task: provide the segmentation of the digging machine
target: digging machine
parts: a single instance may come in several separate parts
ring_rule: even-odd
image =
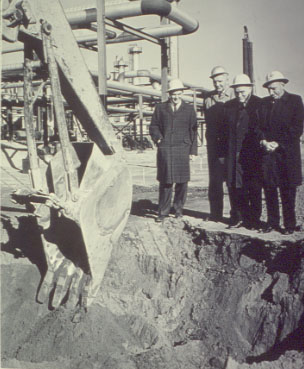
[[[31,189],[19,189],[12,196],[14,201],[25,204],[32,209],[36,224],[41,236],[42,245],[46,261],[46,267],[38,287],[36,299],[41,303],[48,303],[50,307],[55,308],[63,304],[69,307],[88,307],[96,297],[111,255],[112,248],[124,229],[130,212],[132,196],[132,185],[130,173],[123,160],[122,149],[116,138],[91,76],[88,70],[59,0],[6,0],[3,4],[3,39],[12,42],[18,40],[24,42],[24,120],[27,142]],[[50,83],[57,127],[59,136],[58,147],[54,155],[47,155],[42,161],[38,154],[33,123],[33,105],[39,93],[45,88],[46,83]],[[72,144],[69,139],[64,109],[64,98],[86,132],[91,141]],[[40,63],[42,80],[38,90],[33,90],[33,67]]]

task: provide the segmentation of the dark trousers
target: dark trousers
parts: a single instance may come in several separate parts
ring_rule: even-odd
[[[279,188],[282,205],[283,223],[285,228],[294,228],[296,225],[295,204],[296,196],[296,186],[284,186]],[[280,220],[279,202],[278,189],[277,187],[265,187],[264,190],[266,202],[268,223],[271,226],[275,227],[279,226]]]
[[[171,207],[172,192],[173,188],[173,184],[159,183],[159,204],[158,211],[159,215],[169,215]],[[184,205],[186,201],[187,193],[188,182],[183,183],[175,183],[175,193],[173,202],[173,206],[175,210],[176,214],[182,214],[182,210]]]
[[[221,164],[215,153],[213,149],[207,146],[208,163],[209,173],[209,180],[208,195],[210,207],[210,218],[216,220],[220,220],[223,216],[224,193],[223,188],[223,184],[225,180],[225,165]]]
[[[244,184],[242,188],[228,187],[228,190],[231,207],[230,216],[231,214],[231,223],[237,222],[241,220],[250,225],[258,225],[261,216],[262,210],[262,188],[261,184],[257,181],[254,180]]]

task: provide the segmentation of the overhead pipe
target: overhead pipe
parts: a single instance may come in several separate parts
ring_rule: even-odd
[[[134,94],[138,94],[160,98],[162,92],[155,89],[142,87],[110,80],[106,83],[109,91],[117,93],[118,92],[122,92]],[[14,83],[10,83],[6,85],[2,85],[2,88],[14,88],[23,86],[23,82],[18,82]],[[16,72],[23,72],[23,63],[16,63],[12,66],[14,66]],[[193,102],[193,98],[191,96],[183,95],[183,100],[189,102]],[[91,74],[95,81],[95,83],[98,78],[98,72],[94,71],[90,71]],[[4,65],[2,68],[3,72],[7,70],[11,71],[14,69],[9,65]],[[198,104],[202,104],[204,99],[198,98],[197,101]],[[34,63],[34,66],[37,67],[40,65],[40,61]],[[36,84],[40,84],[40,82],[36,82]],[[200,88],[194,87],[198,90]],[[157,77],[157,75],[154,76]],[[32,83],[35,84],[35,82]]]
[[[23,82],[13,82],[11,83],[4,83],[4,86],[2,86],[2,99],[9,101],[8,99],[8,95],[12,95],[18,99],[18,103],[22,102],[23,96],[22,97],[23,91],[23,89],[21,95],[15,92],[11,93],[5,90],[10,90],[18,88],[23,88]],[[138,102],[138,98],[136,96],[132,97],[115,97],[109,96],[107,100],[108,105],[118,105],[123,104],[121,105],[135,104]],[[145,95],[144,100],[149,101],[151,100],[151,97]],[[35,86],[39,85],[42,82],[36,81],[32,83]],[[117,90],[109,89],[110,92],[114,92]],[[38,101],[39,99],[39,95],[37,99]]]
[[[24,70],[24,63],[9,63],[11,64],[2,65],[2,72],[14,72],[18,73],[19,72],[23,72]],[[38,61],[32,61],[32,68],[35,69],[41,67],[41,62],[37,60]]]
[[[142,1],[137,1],[119,4],[105,7],[105,16],[110,19],[114,19],[114,20],[131,17],[145,15],[158,15],[162,17],[165,17],[179,26],[178,30],[178,34],[187,34],[195,32],[199,26],[198,22],[194,18],[177,8],[173,6],[166,0],[140,0]],[[74,10],[67,10],[66,15],[71,26],[85,25],[89,23],[96,22],[97,16],[96,8],[89,9],[85,9],[76,11]]]
[[[120,82],[124,80],[125,78],[129,78],[146,77],[151,79],[149,80],[161,82],[161,76],[157,74],[153,73],[148,70],[137,70],[133,71],[129,71],[123,72],[118,75],[118,81]],[[190,89],[194,89],[202,91],[208,92],[211,91],[201,86],[195,85],[191,83],[183,81],[183,84]],[[168,80],[170,80],[174,79],[174,77],[168,76]]]
[[[123,91],[124,92],[128,92],[149,96],[153,96],[159,98],[161,98],[161,91],[156,90],[156,89],[147,88],[129,84],[117,82],[118,81],[108,81],[108,85],[109,89],[113,89],[117,92]],[[183,95],[183,100],[187,102],[193,103],[193,99],[191,96]],[[197,102],[199,105],[203,104],[204,99],[200,98],[197,98]],[[96,78],[92,72],[93,79],[94,77]]]
[[[93,31],[89,34],[79,35],[75,36],[77,43],[80,44],[89,42],[95,45],[97,44],[97,37],[96,33],[92,30]],[[12,44],[9,44],[6,48],[2,50],[2,54],[4,54],[22,51],[24,48],[24,44],[21,42],[16,42]],[[111,31],[106,31],[107,35],[107,41],[116,37],[116,33]]]
[[[116,113],[128,114],[133,113],[138,114],[138,109],[132,108],[125,108],[109,106],[108,105],[107,109],[109,112]],[[153,112],[154,111],[143,110],[142,113],[146,116],[152,116]]]
[[[125,18],[144,15],[157,15],[167,18],[176,24],[168,24],[161,26],[150,28],[143,28],[141,31],[157,38],[170,37],[172,36],[183,35],[195,32],[199,26],[198,21],[178,8],[173,6],[167,0],[142,0],[134,2],[113,5],[106,8],[105,13],[107,18],[115,20]],[[96,21],[96,9],[94,8],[77,11],[67,11],[66,15],[71,25],[76,26],[84,25]],[[140,37],[123,32],[117,38],[106,41],[108,43],[119,43],[140,40]]]
[[[124,83],[120,83],[116,81],[108,81],[107,85],[109,93],[115,93],[124,94],[128,96],[134,94],[142,94],[145,98],[145,96],[152,97],[158,100],[161,98],[161,91],[154,89],[149,88],[145,88]],[[8,84],[2,85],[2,89],[9,88],[14,88],[23,87],[23,82],[14,82]],[[191,96],[183,95],[183,100],[190,103],[193,103],[193,99]],[[203,102],[203,98],[197,98],[197,104],[202,106]],[[33,82],[34,86],[40,85],[41,81],[37,81]],[[95,75],[95,80],[97,77]]]
[[[197,20],[173,6],[167,0],[142,0],[139,1],[114,5],[106,7],[105,12],[106,17],[114,20],[124,18],[146,15],[158,15],[162,17],[166,17],[177,24],[169,24],[161,26],[149,28],[142,28],[141,31],[155,37],[160,38],[187,34],[195,32],[199,26]],[[97,12],[95,7],[90,9],[77,10],[67,10],[66,15],[70,25],[74,28],[79,26],[84,27],[97,20]],[[124,32],[114,39],[109,38],[106,43],[115,43],[135,41],[142,39],[138,36],[132,35]],[[17,47],[3,50],[3,53],[21,51],[24,47],[19,46]],[[97,41],[97,36],[95,35],[90,37],[87,41]],[[80,35],[77,39],[78,43],[86,41],[80,41],[81,37]]]

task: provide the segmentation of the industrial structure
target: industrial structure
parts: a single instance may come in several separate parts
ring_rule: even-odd
[[[81,36],[77,35],[77,41],[80,47],[95,51],[98,57],[98,71],[90,71],[98,88],[99,94],[104,102],[109,116],[117,135],[122,138],[123,145],[132,148],[144,148],[151,145],[147,136],[147,127],[156,101],[167,99],[166,88],[168,78],[178,78],[178,63],[177,36],[194,32],[198,26],[196,20],[179,10],[174,2],[170,3],[164,0],[155,2],[144,1],[116,2],[106,1],[106,6],[104,10],[104,18],[98,23],[98,16],[100,9],[91,8],[78,10],[67,10],[66,15],[70,26],[75,30],[81,30]],[[12,139],[14,135],[17,139],[25,138],[24,127],[20,115],[23,104],[23,82],[19,81],[23,78],[23,63],[3,65],[2,72],[2,93],[3,115],[7,124],[3,126],[2,137]],[[54,125],[52,101],[48,80],[43,88],[39,90],[34,106],[34,116],[37,134],[46,141],[46,134],[42,134],[43,125],[48,126],[51,135],[56,133],[56,125]],[[143,50],[135,42],[139,40],[146,40],[160,46],[161,71],[157,73],[140,69],[140,55]],[[127,63],[121,57],[116,60],[113,72],[107,73],[106,66],[106,45],[120,42],[132,42],[129,48],[129,59]],[[144,15],[153,14],[161,17],[161,24],[157,27],[138,30],[123,23],[117,19]],[[82,131],[75,115],[65,102],[65,108],[69,116],[69,130],[72,139],[78,141],[86,138],[86,133]],[[196,97],[196,90],[205,91],[202,87],[184,83],[190,88],[189,93],[185,98],[188,102],[193,102],[196,108],[202,104],[202,99]],[[24,48],[23,43],[15,42],[3,48],[4,54],[20,51]],[[39,86],[39,78],[42,74],[40,61],[37,61],[31,65],[36,72],[32,87]],[[17,41],[10,26],[4,28],[4,38],[11,41]],[[104,36],[98,31],[107,25]],[[5,11],[4,16],[9,22],[9,11]]]

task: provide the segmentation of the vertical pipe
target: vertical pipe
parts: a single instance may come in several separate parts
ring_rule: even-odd
[[[140,132],[140,141],[142,148],[143,149],[144,149],[143,144],[143,112],[143,97],[140,93],[140,95],[138,95],[139,113]]]
[[[248,75],[249,70],[248,69],[248,42],[246,38],[244,38],[243,41],[243,73]]]
[[[243,73],[244,73],[248,75],[252,83],[254,83],[253,58],[253,49],[252,42],[250,42],[249,37],[248,30],[246,26],[244,26],[243,50]]]
[[[197,91],[194,87],[193,89],[193,104],[196,115],[197,115]],[[203,130],[202,128],[201,135],[201,144],[203,144]]]
[[[179,78],[179,63],[178,46],[179,40],[178,36],[173,36],[169,38],[169,55],[170,53],[169,60],[169,64],[170,76],[173,78]],[[179,0],[174,0],[170,3],[173,7],[177,7]]]
[[[248,31],[247,26],[244,26],[244,30],[243,47],[243,73],[248,75]]]
[[[197,113],[197,93],[196,88],[193,88],[193,104],[196,115]]]
[[[39,163],[36,145],[35,138],[35,132],[33,122],[33,117],[32,96],[33,98],[32,81],[33,71],[32,66],[33,52],[31,48],[25,43],[24,48],[24,120],[26,135],[27,142],[29,163],[30,169],[29,171],[31,182],[32,187],[36,189],[40,189],[41,179],[39,169]]]
[[[248,74],[253,84],[254,83],[254,79],[253,62],[253,51],[252,42],[249,42],[248,40]]]
[[[137,119],[133,118],[133,129],[134,141],[136,141],[137,135],[137,133],[136,120]]]
[[[98,82],[99,94],[102,102],[106,109],[107,82],[107,78],[106,55],[106,41],[105,18],[105,0],[96,0],[97,4],[97,32],[98,54]]]
[[[135,45],[129,48],[129,50],[130,63],[129,64],[129,70],[134,71],[138,71],[140,68],[140,55],[142,52],[142,48],[136,45]],[[136,77],[132,79],[132,84],[136,85],[140,84],[141,80],[140,77]]]
[[[12,107],[12,103],[10,102],[8,102],[7,107],[7,116],[8,134],[8,139],[10,142],[13,138],[13,122]]]
[[[132,51],[132,47],[131,46],[128,50],[129,58],[128,62],[129,66],[129,71],[133,71],[134,70],[134,66],[133,62],[134,63]],[[129,79],[129,83],[134,84],[133,81],[134,83],[133,79]]]
[[[167,101],[168,97],[167,91],[168,87],[168,50],[167,43],[164,39],[161,42],[161,80],[162,102],[163,102]]]
[[[168,40],[165,38],[161,40],[161,78],[162,98],[162,102],[163,102],[167,101],[168,97],[167,88],[168,90],[168,83],[169,63],[169,58],[168,53],[169,49],[168,44]],[[168,19],[162,16],[161,21],[161,25],[165,25],[168,24]]]

